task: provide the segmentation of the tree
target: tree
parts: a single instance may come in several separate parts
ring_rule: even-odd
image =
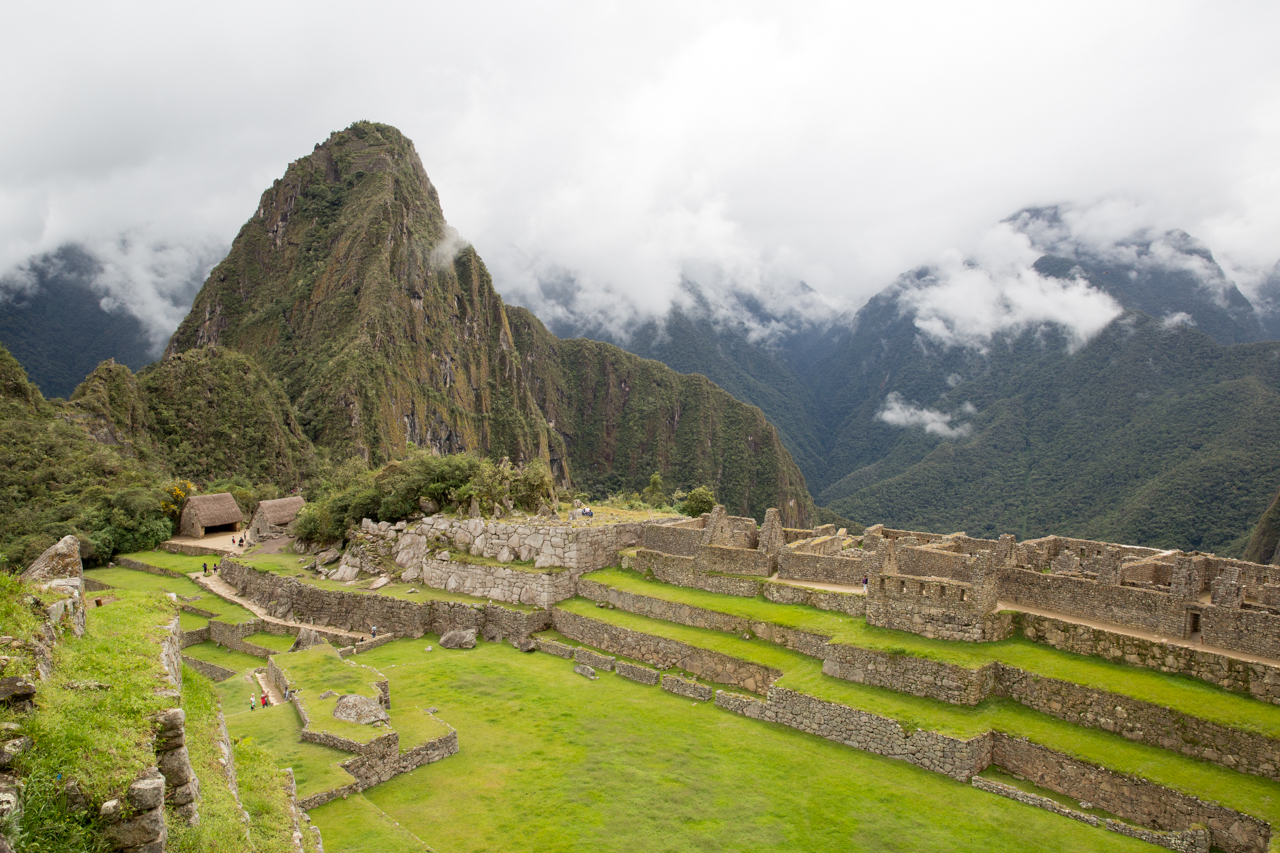
[[[657,508],[665,507],[668,503],[660,473],[655,471],[650,478],[649,484],[644,490],[642,496],[642,500],[650,506]]]
[[[696,517],[712,510],[715,504],[715,495],[707,486],[699,486],[691,491],[685,500],[683,507],[683,512],[690,517]]]

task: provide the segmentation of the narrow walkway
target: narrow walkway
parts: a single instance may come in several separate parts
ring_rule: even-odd
[[[270,681],[265,673],[255,673],[256,680],[259,686],[261,691],[267,695],[271,705],[277,705],[284,703],[283,697],[278,690]]]
[[[782,579],[774,575],[769,580],[779,583],[797,587],[810,588],[861,595],[866,595],[862,584],[852,585],[842,585],[824,582],[803,580]]]
[[[371,639],[370,635],[364,633],[345,631],[334,627],[320,626],[278,618],[267,613],[265,609],[253,602],[238,595],[235,589],[216,574],[206,576],[199,572],[189,574],[190,579],[203,588],[224,599],[244,607],[266,622],[287,627],[306,628],[319,628],[327,632],[344,636],[360,641]]]

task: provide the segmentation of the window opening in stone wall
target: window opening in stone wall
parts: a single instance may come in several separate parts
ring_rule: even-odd
[[[959,590],[959,600],[963,602],[966,600],[966,592],[963,588]]]
[[[1201,631],[1200,623],[1201,615],[1198,613],[1192,613],[1190,616],[1190,633],[1195,634]]]
[[[906,585],[905,581],[901,581],[900,592],[901,593],[905,593]]]
[[[923,596],[925,593],[925,585],[920,582],[917,594]]]

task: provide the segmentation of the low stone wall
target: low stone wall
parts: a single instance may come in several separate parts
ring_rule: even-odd
[[[700,701],[710,701],[714,698],[715,692],[712,688],[694,681],[670,674],[663,674],[661,678],[661,686],[663,690],[682,696]]]
[[[598,653],[586,648],[579,647],[574,650],[573,660],[578,663],[586,665],[598,670],[613,671],[616,663],[616,658]]]
[[[1262,701],[1280,704],[1280,667],[1243,661],[1212,652],[1188,647],[1169,645],[1035,614],[1019,613],[1016,617],[1018,631],[1029,640],[1074,653],[1093,656],[1168,673],[1177,673],[1202,680],[1231,691],[1250,695]]]
[[[88,577],[83,577],[83,583],[85,592],[100,592],[112,590],[114,587],[101,581]]]
[[[903,654],[898,654],[839,644],[827,645],[826,658],[823,663],[823,673],[836,678],[961,705],[977,705],[991,693],[996,683],[997,665],[991,663],[974,670]]]
[[[841,556],[828,556],[784,550],[779,554],[777,576],[782,579],[807,580],[841,585],[860,586],[867,573],[867,568],[861,558]]]
[[[333,627],[348,631],[368,632],[375,625],[379,631],[417,638],[427,633],[444,634],[451,630],[474,628],[487,640],[496,641],[505,638],[521,639],[550,626],[548,611],[521,612],[493,604],[483,605],[429,600],[417,602],[373,594],[320,589],[291,578],[285,578],[225,559],[221,565],[221,576],[241,595],[272,612],[279,618],[288,618],[320,628]]]
[[[1097,728],[1123,735],[1127,739],[1178,752],[1228,767],[1238,771],[1280,780],[1280,740],[1256,733],[1233,728],[1118,694],[1087,687],[1071,682],[1030,674],[1015,667],[995,663],[997,692],[1031,708],[1083,727]]]
[[[1066,817],[1083,822],[1096,827],[1102,822],[1096,816],[1065,807],[1050,798],[1028,793],[1014,787],[975,775],[971,780],[972,787],[992,793]]]
[[[763,594],[766,599],[777,603],[806,605],[822,610],[841,612],[852,616],[865,617],[866,611],[866,596],[862,594],[831,591],[801,587],[771,581],[763,583]]]
[[[235,675],[236,671],[188,656],[182,655],[183,663],[208,678],[216,682],[221,682]]]
[[[118,557],[113,560],[120,567],[141,571],[162,576],[178,578],[185,578],[185,575],[175,570],[166,569],[129,558],[123,557]]]
[[[345,786],[309,796],[298,801],[299,808],[309,810],[351,793],[358,793],[370,787],[422,766],[441,760],[458,752],[457,731],[451,729],[448,733],[403,753],[399,752],[399,735],[395,733],[375,740],[376,746],[338,765],[354,776],[356,781]]]
[[[1204,607],[1201,617],[1202,638],[1205,644],[1256,655],[1275,658],[1280,647],[1280,617],[1262,611],[1240,610],[1217,606]]]
[[[717,690],[715,700],[717,706],[749,717],[778,723],[859,749],[888,757],[901,759],[961,781],[966,781],[991,764],[992,734],[985,733],[966,741],[922,730],[906,733],[897,721],[781,688],[770,687],[766,702]]]
[[[403,568],[413,568],[421,564],[434,543],[445,542],[452,548],[461,548],[476,556],[483,556],[507,562],[514,559],[534,561],[537,568],[560,566],[582,573],[614,564],[618,551],[639,544],[648,522],[575,527],[564,523],[544,524],[537,518],[490,521],[435,515],[414,523],[375,523],[365,518],[361,525],[361,533],[366,539],[386,542],[396,564]]]
[[[758,550],[714,545],[700,545],[694,558],[694,568],[698,571],[737,575],[768,577],[773,573],[773,560],[769,554]]]
[[[372,639],[358,642],[349,646],[344,646],[338,649],[340,657],[345,657],[370,651],[400,638],[398,634],[392,633],[387,633]]]
[[[201,628],[182,632],[181,641],[181,647],[185,649],[190,646],[209,641],[210,637],[210,630],[208,625]]]
[[[970,581],[973,573],[973,564],[970,556],[963,553],[948,551],[936,548],[905,546],[897,550],[898,572],[902,575],[943,578],[966,583]]]
[[[1187,622],[1187,603],[1157,591],[1103,584],[1085,578],[1042,573],[1016,568],[1002,568],[999,573],[999,598],[1004,601],[1073,616],[1141,629],[1161,636],[1183,638]]]
[[[502,566],[483,565],[450,560],[426,559],[417,567],[406,570],[400,579],[405,582],[419,582],[432,588],[494,600],[548,608],[560,601],[574,597],[575,575],[568,571],[548,572],[534,572]]]
[[[263,631],[265,621],[260,619],[254,619],[243,623],[231,624],[212,620],[208,626],[210,640],[229,649],[262,658],[268,658],[277,652],[271,649],[247,642],[243,638]]]
[[[534,639],[535,646],[538,651],[545,652],[566,659],[573,659],[576,647],[557,641],[539,637]]]
[[[1105,823],[1106,830],[1144,841],[1148,843],[1184,853],[1209,853],[1211,846],[1211,835],[1207,830],[1193,829],[1177,832],[1154,832],[1109,819]]]
[[[632,681],[651,686],[659,684],[660,673],[652,668],[623,661],[615,661],[614,668],[617,674]]]
[[[1206,802],[1138,778],[1116,773],[1100,767],[1084,763],[1034,743],[995,732],[991,746],[991,762],[1006,770],[1039,786],[1079,800],[1085,800],[1120,817],[1146,827],[1174,832],[1192,829],[1195,824],[1207,826],[1212,834],[1212,845],[1230,853],[1264,853],[1269,847],[1271,827],[1262,821],[1212,802]]]
[[[739,686],[752,692],[764,693],[772,682],[782,675],[781,671],[675,641],[623,628],[568,612],[558,608],[552,611],[553,626],[562,634],[580,643],[630,658],[648,662],[662,669],[676,667],[708,681]]]
[[[167,552],[189,556],[211,556],[220,557],[225,556],[227,552],[216,548],[185,543],[179,543],[166,541],[160,544],[158,548]]]
[[[760,591],[760,582],[749,579],[710,574],[694,570],[694,558],[678,557],[642,549],[637,552],[635,560],[636,569],[643,573],[652,572],[656,578],[672,585],[743,597],[755,597]]]
[[[687,557],[695,556],[703,536],[702,526],[677,526],[666,524],[647,526],[644,530],[642,542],[643,548],[671,555]]]

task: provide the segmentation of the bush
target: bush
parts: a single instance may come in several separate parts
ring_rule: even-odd
[[[699,486],[691,491],[685,500],[682,510],[688,517],[696,517],[713,509],[715,505],[715,495],[707,486]]]
[[[667,506],[668,502],[665,494],[663,482],[660,473],[655,471],[650,478],[648,486],[644,489],[642,497],[643,501],[648,505],[655,508],[661,508]]]

